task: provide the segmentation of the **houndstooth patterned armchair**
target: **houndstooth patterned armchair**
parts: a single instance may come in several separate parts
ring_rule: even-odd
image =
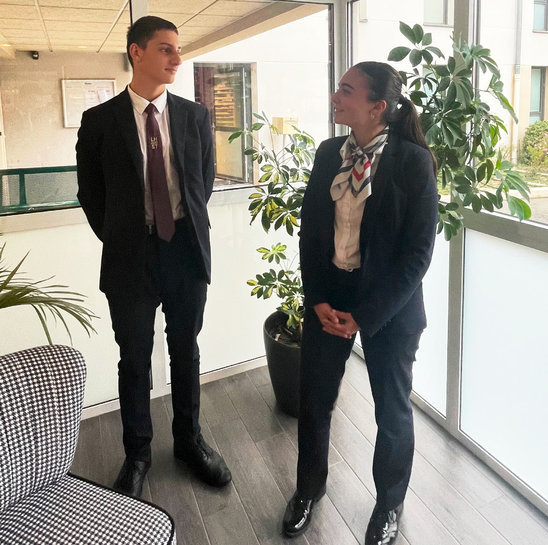
[[[0,357],[0,545],[170,545],[176,543],[173,520],[165,511],[144,501],[129,497],[67,473],[74,456],[78,434],[85,380],[85,366],[81,353],[66,346],[44,346],[7,355]]]

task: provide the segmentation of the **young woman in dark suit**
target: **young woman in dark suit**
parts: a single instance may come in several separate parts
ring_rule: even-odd
[[[289,537],[301,534],[309,525],[314,504],[326,491],[331,414],[356,333],[360,333],[374,400],[378,430],[373,461],[373,474],[377,491],[376,504],[366,532],[365,545],[385,545],[394,542],[411,471],[414,444],[413,419],[410,398],[412,383],[412,366],[422,330],[426,326],[421,283],[431,261],[436,229],[438,200],[435,162],[426,144],[414,106],[401,92],[402,83],[398,72],[385,63],[363,62],[346,71],[333,98],[335,122],[351,127],[351,136],[328,139],[320,145],[303,203],[300,242],[301,267],[306,306],[302,348],[297,489],[285,512],[282,531]]]

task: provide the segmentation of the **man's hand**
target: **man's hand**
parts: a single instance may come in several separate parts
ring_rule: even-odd
[[[349,339],[360,329],[350,313],[335,310],[327,303],[321,303],[313,307],[323,327],[323,331],[336,336]]]

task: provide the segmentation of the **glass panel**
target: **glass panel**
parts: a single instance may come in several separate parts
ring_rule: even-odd
[[[524,143],[525,133],[532,123],[543,120],[543,111],[546,100],[545,88],[541,74],[548,65],[548,33],[533,33],[532,4],[523,4],[523,14],[518,10],[514,0],[501,0],[497,2],[481,2],[480,39],[482,45],[491,50],[492,57],[498,64],[504,86],[503,92],[512,104],[519,121],[515,122],[507,111],[492,97],[483,97],[495,114],[502,118],[507,130],[503,135],[499,148],[505,158],[518,164],[518,168],[531,188],[531,197],[532,221],[544,223],[548,220],[548,161],[544,150],[546,146],[541,139],[532,144],[533,154]],[[485,88],[491,75],[480,73],[480,87]],[[544,28],[544,6],[535,5],[535,15],[540,7],[542,11],[542,24]],[[506,204],[500,212],[508,214],[508,208]]]
[[[25,183],[27,204],[31,205],[35,204],[52,203],[77,202],[77,187],[76,172],[56,172],[52,173],[25,174]]]
[[[219,176],[223,175],[231,178],[235,178],[243,180],[244,175],[241,151],[241,147],[236,144],[231,144],[227,141],[231,133],[224,131],[215,131],[216,163],[217,175]],[[234,153],[235,149],[237,149],[239,153]]]
[[[287,124],[294,124],[312,135],[318,144],[330,135],[329,74],[330,70],[328,37],[329,33],[328,12],[326,6],[284,3],[275,7],[294,14],[295,20],[281,26],[273,20],[267,24],[270,29],[231,43],[217,48],[213,46],[203,53],[200,42],[195,43],[198,54],[192,57],[193,40],[185,35],[186,23],[179,28],[182,43],[189,41],[188,45],[183,45],[184,60],[171,91],[187,98],[199,98],[201,102],[214,109],[215,132],[226,131],[222,136],[217,134],[216,142],[221,148],[226,145],[225,149],[217,149],[217,170],[220,176],[224,174],[233,179],[234,172],[222,169],[235,168],[237,158],[242,156],[242,139],[226,144],[228,135],[241,126],[232,123],[238,116],[246,129],[254,122],[253,113],[264,114],[271,120],[275,117],[285,119]],[[286,134],[270,134],[264,127],[256,136],[268,147],[278,150],[289,142]],[[212,75],[209,80],[214,82],[214,92],[211,97],[202,90],[207,88],[207,78],[194,78],[197,67],[209,67]],[[259,171],[246,164],[242,168],[250,171],[249,181],[258,181]],[[227,104],[238,106],[238,110],[227,110]],[[216,102],[210,106],[207,100]]]
[[[546,30],[546,16],[545,14],[546,10],[546,5],[539,4],[535,3],[534,8],[534,30]]]
[[[424,0],[424,22],[432,24],[446,24],[445,9],[445,0]]]
[[[531,71],[531,101],[530,108],[531,112],[541,112],[541,90],[542,76],[541,69],[537,68],[533,68]]]
[[[548,457],[548,435],[544,432],[548,418],[548,405],[546,401],[546,388],[548,384],[548,337],[539,333],[546,330],[546,310],[548,306],[548,292],[545,288],[548,275],[548,254],[473,231],[467,230],[465,247],[463,356],[462,367],[462,402],[461,425],[462,430],[515,474],[544,497],[548,499],[548,473],[545,468]]]
[[[447,353],[448,321],[448,290],[449,268],[449,245],[442,236],[438,236],[435,247],[432,262],[423,282],[424,298],[428,325],[421,337],[420,344],[413,370],[413,390],[438,411],[442,416],[446,414]]]
[[[243,152],[244,147],[241,139],[232,144],[228,142],[228,138],[234,131],[244,129],[252,124],[250,107],[251,99],[250,78],[251,64],[240,65],[220,63],[194,63],[195,94],[196,101],[204,105],[209,109],[212,128],[215,144],[215,161],[217,184],[224,184],[234,182],[247,182],[251,181],[245,170],[248,162]],[[239,153],[235,152],[239,147]]]

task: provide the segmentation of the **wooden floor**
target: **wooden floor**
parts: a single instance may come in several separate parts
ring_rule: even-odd
[[[281,519],[286,503],[294,492],[297,455],[297,421],[277,411],[266,366],[204,385],[202,389],[202,426],[205,439],[222,453],[232,472],[234,482],[221,491],[203,485],[191,476],[184,465],[173,458],[170,423],[172,402],[169,397],[152,400],[154,427],[153,464],[146,481],[143,496],[166,509],[175,518],[179,545],[271,545],[289,543],[293,545],[362,545],[368,519],[375,502],[371,466],[376,427],[365,365],[357,356],[351,356],[332,423],[330,466],[327,494],[317,506],[313,522],[305,535],[289,541],[280,535]],[[456,442],[419,410],[415,408],[416,446],[414,467],[397,545],[548,545],[548,519],[534,509],[489,469]],[[123,460],[119,412],[115,412],[83,421],[73,472],[108,486],[113,482]]]

